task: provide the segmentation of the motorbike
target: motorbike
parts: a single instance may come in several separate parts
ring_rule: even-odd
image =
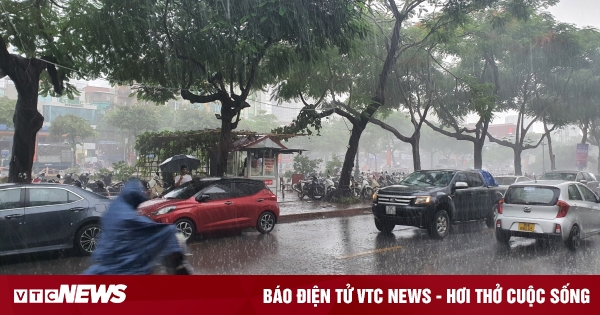
[[[337,188],[337,187],[331,176],[328,175],[323,181],[324,191],[325,191],[325,195],[323,199],[325,201],[330,201],[332,198]]]
[[[358,181],[357,181],[352,178],[351,179],[351,188],[355,197],[359,197],[359,198],[367,200],[371,199],[374,192],[373,188],[369,182],[368,178],[363,172],[362,176],[359,177]]]
[[[314,200],[321,200],[325,195],[325,188],[323,184],[319,180],[316,175],[312,175],[310,180],[301,181],[293,185],[292,189],[298,193],[299,199],[303,199],[305,195]]]
[[[164,185],[158,173],[153,177],[153,179],[148,182],[148,188],[150,192],[149,198],[152,199],[159,198],[165,189],[164,189],[163,185]]]
[[[90,190],[95,193],[106,197],[110,197],[110,193],[102,180],[96,180],[95,181],[91,183],[86,186],[86,189]]]

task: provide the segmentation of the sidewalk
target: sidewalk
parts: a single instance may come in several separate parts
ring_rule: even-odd
[[[278,196],[278,202],[280,209],[280,215],[278,223],[287,223],[310,220],[339,217],[343,217],[370,214],[371,212],[371,203],[367,201],[361,203],[348,205],[337,204],[329,202],[315,201],[305,197],[302,201],[294,194],[289,194],[286,192],[286,198],[282,199],[281,195]]]

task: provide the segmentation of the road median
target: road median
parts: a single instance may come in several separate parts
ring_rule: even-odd
[[[371,214],[371,207],[360,207],[362,208],[343,209],[328,211],[312,212],[293,214],[284,215],[280,215],[278,221],[279,224],[299,222],[302,221],[306,221],[331,218],[347,217]]]

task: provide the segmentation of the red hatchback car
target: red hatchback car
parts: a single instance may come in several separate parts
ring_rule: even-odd
[[[278,219],[280,213],[276,196],[262,181],[239,178],[212,178],[189,182],[170,191],[161,198],[148,201],[140,205],[137,212],[161,223],[173,223],[187,240],[197,233],[210,232],[220,230],[237,230],[245,228],[255,228],[263,234],[270,233],[273,229]]]

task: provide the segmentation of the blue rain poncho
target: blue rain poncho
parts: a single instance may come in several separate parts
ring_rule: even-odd
[[[491,187],[495,187],[499,186],[498,184],[492,175],[488,172],[484,170],[479,170],[479,171],[485,180],[486,184],[486,186]]]
[[[179,244],[176,237],[176,230],[173,225],[156,223],[146,217],[137,214],[137,207],[147,199],[141,183],[136,180],[130,180],[125,185],[120,195],[111,204],[101,220],[101,226],[102,232],[99,237],[96,250],[92,254],[92,265],[84,274],[106,275],[123,274],[151,274],[158,259],[173,253],[183,253],[183,249]]]

